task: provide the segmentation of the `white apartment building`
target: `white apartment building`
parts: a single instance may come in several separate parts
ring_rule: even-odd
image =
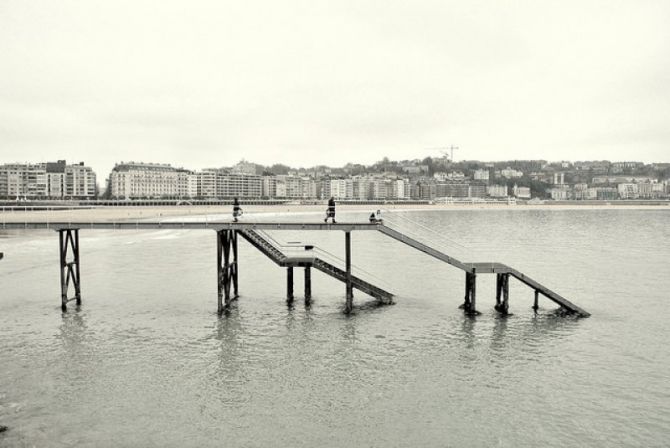
[[[349,199],[353,198],[353,179],[331,179],[330,182],[330,197],[341,200],[345,199]]]
[[[277,197],[277,185],[276,181],[275,176],[262,176],[262,197],[273,198]]]
[[[206,169],[196,174],[196,197],[203,198],[215,198],[217,193],[217,169]]]
[[[96,178],[95,174],[90,167],[84,166],[83,161],[78,164],[65,166],[64,180],[65,182],[65,197],[77,198],[94,197],[96,196]]]
[[[409,199],[411,196],[411,190],[410,183],[408,179],[397,179],[392,181],[392,197],[398,199]]]
[[[54,162],[32,164],[5,164],[0,166],[0,197],[13,198],[43,198],[47,199],[84,198],[92,198],[96,196],[96,176],[90,167],[85,166],[83,162],[73,165],[67,165],[65,159]]]
[[[160,198],[185,197],[188,190],[188,173],[181,169],[177,169],[167,164],[137,163],[133,162],[125,163],[121,162],[113,167],[110,177],[111,196],[115,198],[135,199],[140,198]]]
[[[495,185],[491,185],[487,186],[487,194],[492,197],[507,197],[508,195],[508,187],[505,185],[501,185],[493,184]]]
[[[621,183],[617,185],[617,190],[618,194],[621,199],[635,199],[639,198],[639,189],[637,183]]]
[[[267,194],[271,197],[297,199],[311,199],[317,197],[317,188],[316,181],[309,176],[287,175],[274,175],[275,195]],[[273,181],[269,181],[269,185],[271,185]],[[271,193],[271,189],[267,190]]]
[[[518,198],[523,199],[530,199],[531,197],[531,192],[529,187],[520,187],[515,184],[513,187],[513,195]]]
[[[501,176],[509,179],[514,178],[522,177],[524,172],[512,169],[510,167],[506,167],[508,168],[499,171],[500,175]]]
[[[244,197],[261,197],[262,193],[262,185],[261,176],[235,173],[229,173],[221,170],[217,175],[216,180],[216,185],[217,197],[221,198]]]

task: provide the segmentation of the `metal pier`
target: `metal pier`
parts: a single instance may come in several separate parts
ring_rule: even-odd
[[[287,301],[293,302],[293,268],[304,268],[306,302],[311,301],[311,267],[340,281],[345,284],[345,312],[351,312],[353,305],[353,290],[356,289],[385,303],[392,303],[393,294],[353,274],[351,268],[351,231],[376,231],[461,270],[465,272],[465,295],[462,307],[466,313],[476,315],[476,279],[479,274],[496,274],[496,309],[502,314],[509,313],[509,278],[513,277],[534,290],[533,309],[537,310],[539,294],[546,297],[568,313],[588,318],[589,313],[559,294],[521,272],[502,263],[480,262],[474,263],[464,262],[436,249],[428,244],[381,223],[339,223],[335,224],[294,222],[228,222],[201,220],[184,222],[145,220],[141,221],[101,222],[54,222],[42,221],[20,222],[2,222],[0,229],[52,229],[59,233],[61,285],[61,307],[66,310],[68,302],[75,300],[77,304],[81,304],[81,282],[79,244],[79,231],[102,229],[135,230],[166,229],[213,229],[217,235],[217,271],[218,311],[223,313],[238,296],[238,235],[242,237],[278,265],[287,269]],[[310,249],[299,255],[289,256],[261,233],[267,230],[278,230],[343,231],[345,235],[345,265],[342,269],[318,257]],[[71,283],[74,289],[74,297],[69,297],[69,291]]]

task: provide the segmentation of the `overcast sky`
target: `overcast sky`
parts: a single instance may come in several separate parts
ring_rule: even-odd
[[[518,159],[670,161],[670,0],[592,1],[465,1],[319,0],[108,1],[0,0],[0,162],[56,160],[84,161],[105,177],[117,161],[163,162],[195,169],[233,165],[242,158],[262,164],[283,163],[294,166],[341,165],[347,162],[371,163],[382,158],[407,159],[441,155],[434,147],[458,145],[454,158],[488,160]]]

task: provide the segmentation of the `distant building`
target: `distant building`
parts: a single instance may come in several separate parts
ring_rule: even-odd
[[[139,163],[132,162],[126,163],[121,162],[114,167],[110,175],[111,197],[120,199],[163,198],[200,198],[207,199],[239,197],[244,198],[256,198],[261,196],[263,188],[260,176],[244,174],[226,169],[205,169],[199,172],[194,172],[180,168],[175,168],[167,164]]]
[[[429,168],[428,165],[407,165],[402,167],[402,171],[408,174],[417,175],[427,174],[429,172]]]
[[[508,178],[509,179],[522,177],[523,176],[523,172],[507,167],[508,168],[499,171],[499,175],[502,177]]]
[[[308,176],[301,176],[293,174],[295,175],[282,175],[272,176],[273,180],[268,181],[272,183],[272,191],[269,191],[267,196],[271,197],[291,199],[313,199],[317,198],[317,185],[315,180]]]
[[[621,183],[617,185],[617,191],[620,199],[635,199],[639,198],[639,189],[637,183]]]
[[[439,197],[464,198],[470,197],[470,186],[468,183],[460,182],[450,182],[448,183],[439,183],[435,186],[436,188],[436,196]]]
[[[573,191],[574,199],[577,200],[584,200],[589,199],[589,189],[587,184],[585,183],[578,183],[573,186]]]
[[[508,195],[508,187],[505,185],[499,185],[493,184],[495,185],[489,185],[487,188],[487,192],[489,196],[494,197],[507,197]]]
[[[237,174],[254,175],[259,174],[256,170],[256,164],[248,162],[244,160],[242,160],[231,168],[231,173]]]
[[[396,199],[409,199],[411,196],[411,192],[410,183],[408,179],[397,179],[392,181],[392,190],[393,192],[392,197]]]
[[[559,185],[549,190],[550,195],[552,200],[566,200],[570,199],[570,191],[568,185]]]
[[[86,166],[82,163],[68,165],[64,159],[54,162],[31,164],[8,164],[0,165],[0,197],[11,199],[20,198],[43,199],[79,199],[94,198],[97,194],[97,188],[96,175],[90,167]]]
[[[555,172],[553,175],[553,182],[551,182],[555,185],[563,185],[565,184],[565,180],[564,173],[562,172]]]
[[[515,184],[513,187],[513,196],[514,196],[520,199],[530,199],[531,197],[531,192],[529,187],[519,187]]]
[[[489,177],[490,173],[489,170],[481,169],[479,169],[474,171],[473,175],[473,179],[476,181],[481,181],[485,183],[489,183]]]
[[[334,179],[330,181],[330,193],[327,197],[332,197],[340,200],[353,198],[353,183],[352,179]]]
[[[472,198],[482,198],[486,196],[487,194],[487,187],[485,184],[481,183],[474,183],[469,185],[468,196]]]
[[[461,181],[465,180],[465,173],[458,171],[453,171],[449,172],[440,172],[434,173],[433,177],[434,177],[436,181]]]
[[[189,189],[188,172],[173,167],[168,164],[140,163],[132,162],[126,163],[122,162],[115,165],[110,174],[110,182],[111,194],[112,198],[127,199],[150,198],[167,198],[186,197]]]

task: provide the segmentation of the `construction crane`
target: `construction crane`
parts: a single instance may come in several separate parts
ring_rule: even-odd
[[[458,150],[460,148],[451,144],[449,147],[443,147],[425,148],[428,150],[435,150],[439,151],[453,163],[454,161],[454,150]]]

